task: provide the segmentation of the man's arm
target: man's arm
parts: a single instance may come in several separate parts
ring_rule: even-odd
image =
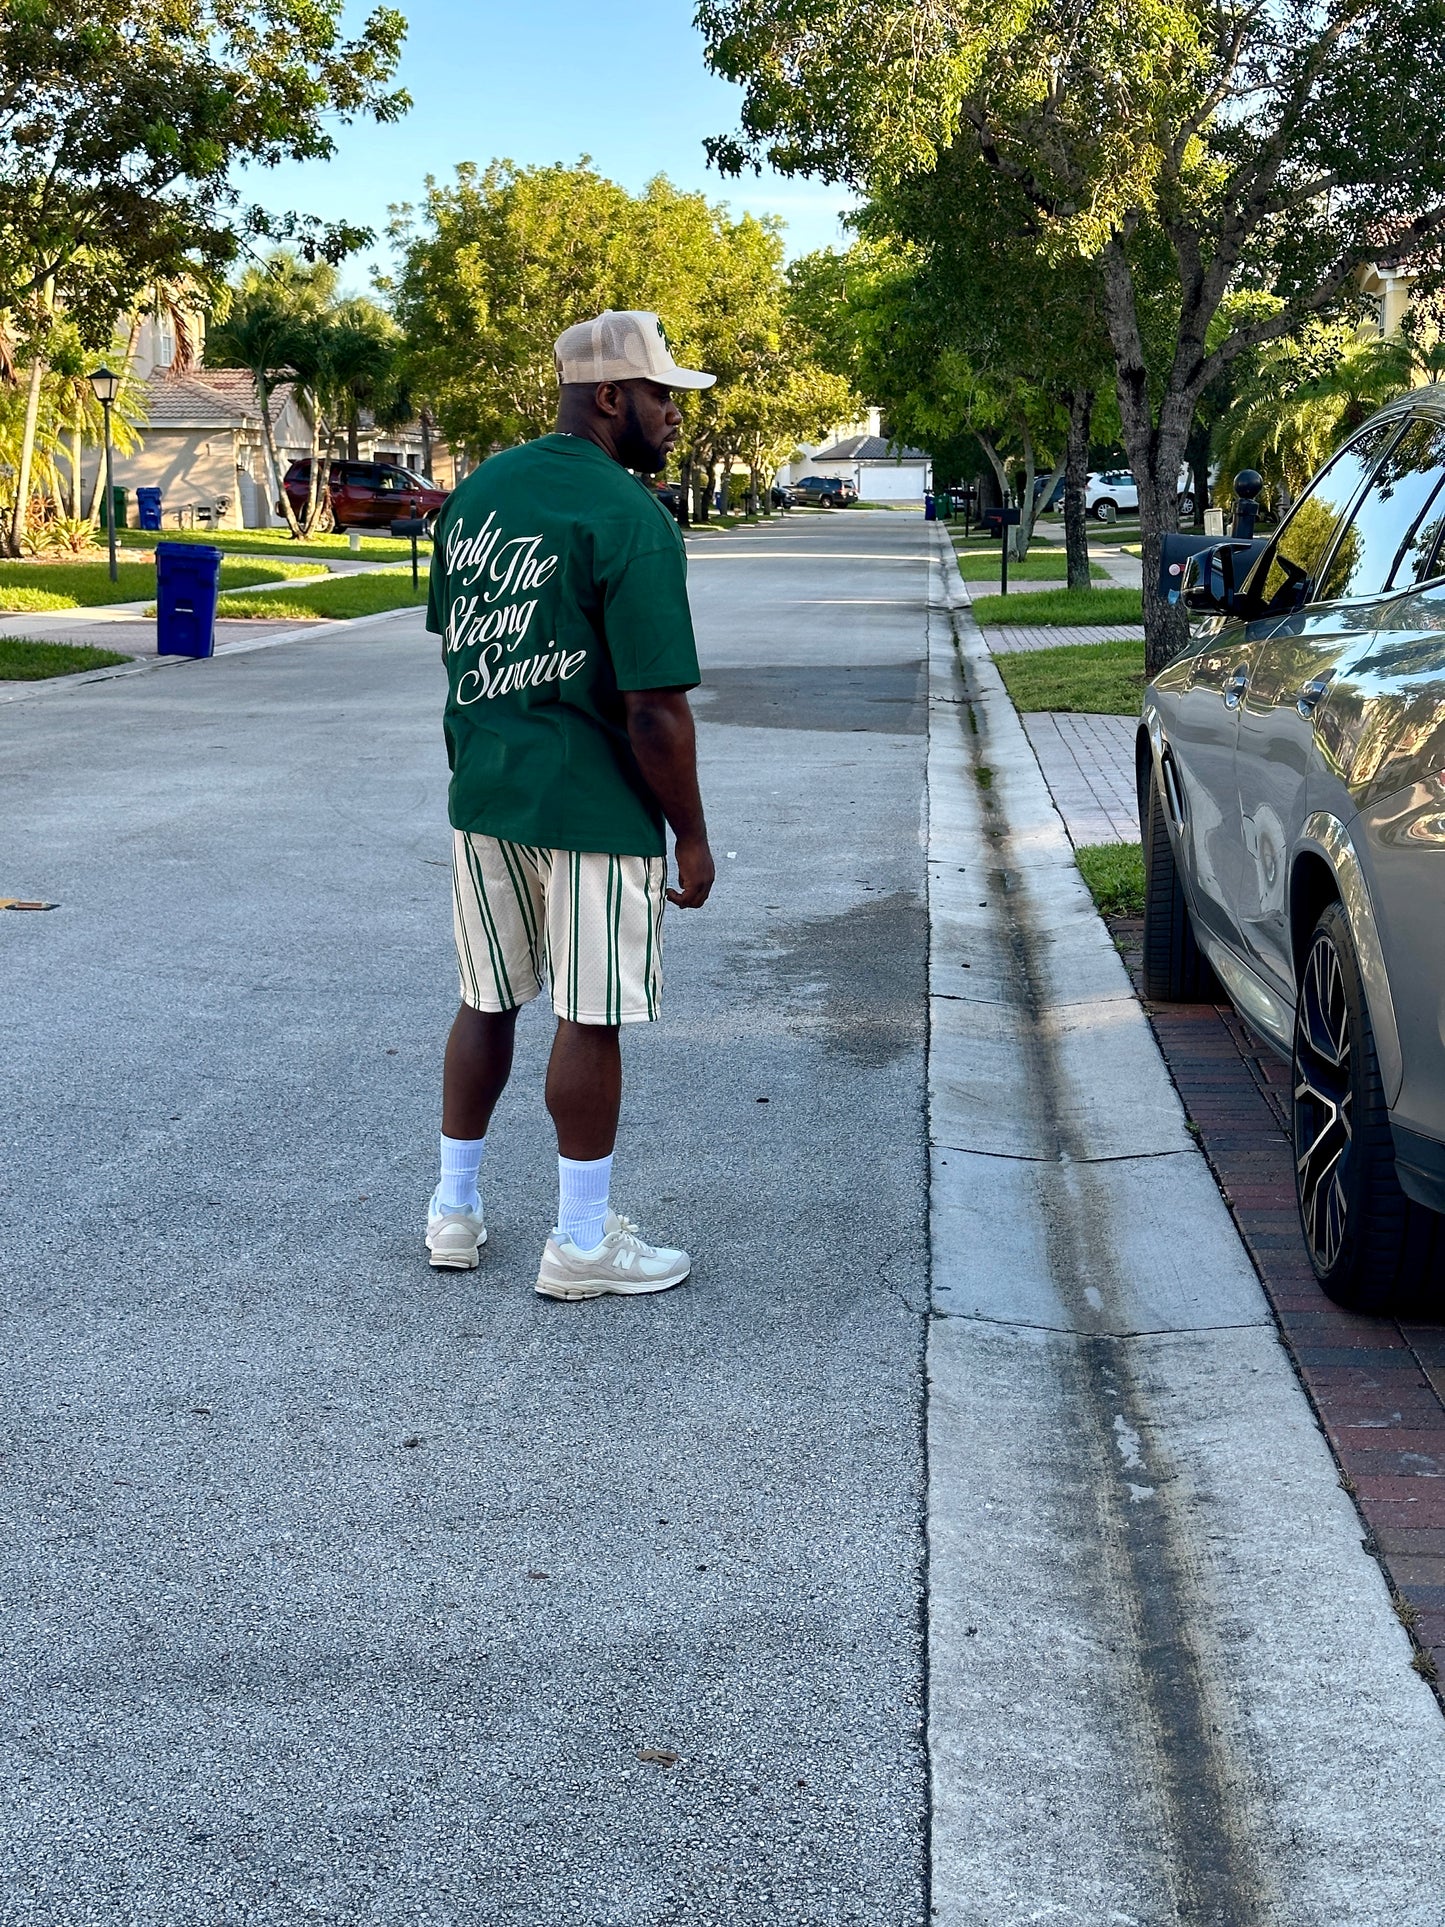
[[[708,842],[697,776],[695,731],[692,713],[684,690],[623,691],[629,740],[644,779],[653,792],[675,834],[679,889],[666,892],[670,901],[682,908],[701,907],[707,900],[715,878],[715,866]]]

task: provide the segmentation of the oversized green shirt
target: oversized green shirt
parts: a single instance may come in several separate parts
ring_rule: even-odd
[[[455,489],[437,521],[426,626],[442,636],[449,686],[444,725],[452,774],[449,803],[452,827],[539,847],[653,856],[665,853],[662,812],[640,773],[627,736],[622,691],[695,687],[700,677],[685,585],[686,555],[677,525],[653,495],[593,442],[557,433],[494,455]]]

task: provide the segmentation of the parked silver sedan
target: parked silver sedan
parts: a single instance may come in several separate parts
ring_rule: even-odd
[[[1156,1000],[1217,996],[1216,979],[1251,1026],[1292,1062],[1294,1156],[1301,1225],[1317,1279],[1333,1299],[1373,1312],[1445,1301],[1445,784],[1445,386],[1418,390],[1377,414],[1329,461],[1267,543],[1201,551],[1183,573],[1183,597],[1194,617],[1190,644],[1146,689],[1136,754],[1146,872],[1145,989]]]

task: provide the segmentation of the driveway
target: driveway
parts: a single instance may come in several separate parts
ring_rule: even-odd
[[[9,1923],[583,1923],[913,1923],[924,1916],[921,1368],[925,1290],[923,778],[926,548],[919,518],[853,514],[694,540],[693,590],[707,684],[696,698],[720,883],[705,913],[670,918],[665,1022],[630,1037],[618,1202],[698,1258],[694,1281],[659,1300],[556,1306],[529,1288],[554,1205],[553,1147],[539,1091],[550,1026],[538,1010],[521,1023],[516,1081],[494,1125],[485,1181],[494,1238],[478,1275],[431,1273],[419,1233],[434,1168],[440,1048],[453,1003],[439,661],[417,617],[43,695],[0,709],[0,895],[57,900],[55,911],[0,916],[7,1107],[0,1213],[4,1298],[4,1813],[0,1918]]]

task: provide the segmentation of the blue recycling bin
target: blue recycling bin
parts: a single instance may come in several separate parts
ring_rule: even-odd
[[[158,487],[139,487],[135,490],[138,512],[138,526],[141,530],[160,531],[162,527],[162,490]]]
[[[163,542],[156,545],[158,654],[201,658],[213,655],[222,550],[208,546]]]
[[[924,513],[926,522],[936,520],[937,513],[935,495],[931,492],[925,492],[924,503]]]

